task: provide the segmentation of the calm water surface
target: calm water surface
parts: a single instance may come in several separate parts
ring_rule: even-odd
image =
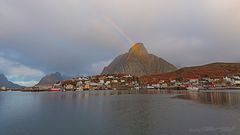
[[[90,92],[80,93],[76,92],[54,93],[49,92],[35,93],[13,92],[0,92],[0,135],[193,135],[197,134],[212,135],[240,135],[240,92],[235,91],[229,92],[205,92],[195,93],[191,92],[180,95],[166,94],[127,94],[117,95],[120,93],[113,93],[109,91],[107,92]]]

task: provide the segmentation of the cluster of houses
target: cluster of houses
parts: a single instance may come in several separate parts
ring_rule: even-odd
[[[228,77],[225,77],[224,80],[227,84],[225,85],[234,86],[240,86],[240,76],[232,76]]]
[[[87,77],[83,76],[79,76],[75,77],[70,80],[60,81],[54,84],[53,86],[53,90],[55,90],[59,89],[68,91],[69,90],[74,90],[78,91],[85,90],[127,90],[140,89],[140,83],[138,77],[136,77],[129,75],[117,74],[115,75],[105,75],[89,76]]]
[[[58,88],[66,90],[121,90],[129,90],[150,89],[164,89],[185,90],[197,90],[202,89],[200,90],[209,89],[217,89],[236,88],[240,88],[240,76],[228,76],[221,78],[212,78],[208,77],[194,78],[182,79],[164,80],[160,80],[157,82],[143,82],[142,83],[141,78],[129,75],[120,74],[117,74],[113,75],[105,75],[89,76],[87,77],[83,76],[79,76],[75,77],[70,80],[55,83],[52,88]]]
[[[142,85],[143,88],[150,89],[172,89],[183,90],[187,89],[188,90],[193,90],[191,89],[197,90],[202,89],[200,90],[213,89],[232,89],[234,88],[239,89],[240,87],[240,76],[236,75],[232,76],[228,76],[221,78],[212,78],[208,77],[194,78],[182,79],[184,78],[169,80],[159,80],[159,82],[152,83],[148,83],[144,85]]]

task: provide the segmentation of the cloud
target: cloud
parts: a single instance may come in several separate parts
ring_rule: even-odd
[[[34,83],[36,83],[31,80],[41,79],[40,78],[45,75],[43,72],[37,69],[32,68],[15,61],[12,61],[2,57],[0,57],[0,68],[1,66],[0,72],[4,73],[8,78],[9,80],[17,83],[18,84],[24,84],[25,87],[25,84],[29,85]],[[18,81],[21,80],[23,81]]]
[[[92,63],[90,68],[90,72],[94,74],[101,74],[102,71],[104,67],[108,66],[113,60],[114,59],[111,59],[107,61],[102,61],[94,63]]]
[[[26,67],[39,70],[45,74],[58,71],[66,75],[83,74],[92,74],[99,73],[107,62],[105,62],[127,51],[132,45],[122,36],[125,35],[135,42],[143,42],[149,51],[167,60],[180,67],[201,64],[217,61],[239,61],[240,40],[238,36],[240,32],[240,15],[239,0],[172,0],[168,1],[164,0],[98,0],[90,0],[86,1],[80,0],[20,0],[14,0],[8,1],[4,0],[0,0],[0,46],[1,50],[0,55],[6,59],[15,62],[20,63],[25,66],[20,68],[22,71],[15,69],[10,72],[21,75],[28,73],[22,72]],[[115,21],[106,21],[106,19]],[[4,70],[2,66],[0,70]]]
[[[21,64],[17,62],[11,61],[4,58],[0,57],[0,64],[2,68],[2,71],[3,69],[6,73],[14,75],[27,76],[43,76],[44,74],[43,72],[36,69],[31,68]]]
[[[13,83],[18,84],[22,86],[31,87],[37,84],[39,82],[35,81],[13,81]]]

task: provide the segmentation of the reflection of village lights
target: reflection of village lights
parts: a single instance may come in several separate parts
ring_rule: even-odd
[[[185,95],[177,96],[180,98],[193,100],[201,103],[207,104],[224,105],[232,105],[239,104],[240,102],[239,98],[239,94],[235,93],[228,92],[224,91],[225,92],[204,92],[196,93],[198,92],[192,93],[186,93]]]

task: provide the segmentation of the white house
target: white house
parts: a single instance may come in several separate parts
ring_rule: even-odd
[[[239,80],[240,80],[240,76],[233,76],[234,79]]]
[[[198,79],[189,79],[189,82],[192,83],[196,83],[200,80]]]
[[[118,80],[112,80],[113,83],[118,83]]]
[[[104,80],[100,80],[99,82],[100,84],[104,84]]]
[[[110,81],[106,81],[105,85],[107,86],[108,85],[112,83]]]
[[[236,85],[240,85],[240,80],[235,80],[234,83]]]

